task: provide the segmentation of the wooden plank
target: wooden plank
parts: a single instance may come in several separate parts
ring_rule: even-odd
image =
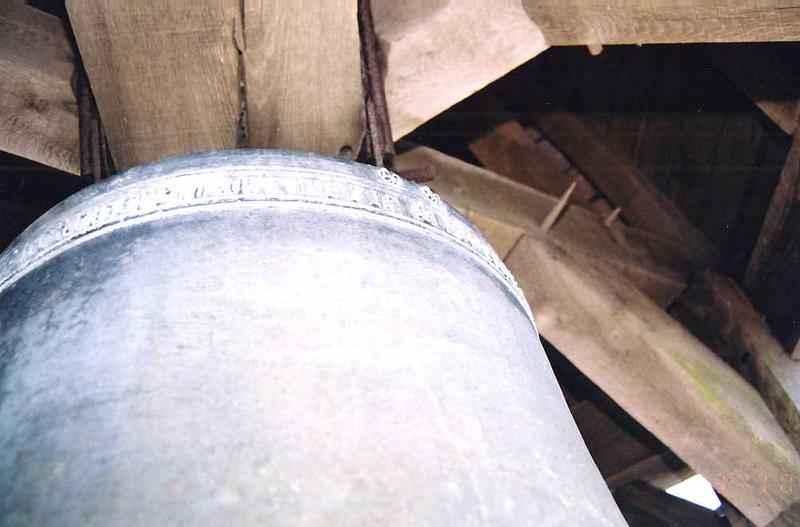
[[[598,195],[596,189],[580,174],[570,173],[570,164],[562,157],[563,163],[558,163],[557,159],[560,154],[555,150],[551,153],[537,143],[528,132],[515,121],[507,121],[470,143],[469,148],[487,169],[556,197],[562,195],[573,182],[578,181],[570,201],[587,205]]]
[[[165,2],[154,0],[67,0],[69,15],[117,167],[121,169],[171,155],[211,149],[232,148],[236,146],[240,107],[238,78],[239,62],[235,35],[242,34],[238,0],[184,0]]]
[[[355,153],[358,149],[363,131],[363,91],[361,77],[360,50],[356,0],[339,0],[327,2],[244,0],[245,42],[244,59],[247,93],[248,145],[252,147],[284,148],[338,155],[344,146]]]
[[[660,43],[744,42],[789,41],[800,40],[800,7],[796,3],[773,0],[738,2],[727,1],[699,2],[688,0],[671,1],[661,0],[643,2],[636,0],[619,0],[612,3],[604,3],[591,0],[523,0],[524,8],[541,29],[550,45],[656,44]]]
[[[376,28],[386,57],[387,68],[385,84],[394,138],[400,138],[441,112],[547,49],[547,43],[518,0],[497,0],[489,3],[479,0],[463,0],[456,2],[445,0],[424,1],[420,0],[374,0],[373,7]]]
[[[768,328],[743,291],[731,280],[712,272],[706,272],[694,277],[690,285],[671,307],[671,313],[708,346],[745,377],[749,379],[758,390],[775,417],[795,446],[800,450],[800,362],[792,360],[783,350],[781,345],[770,333]]]
[[[62,23],[55,17],[19,3],[10,2],[0,5],[0,68],[2,72],[0,80],[0,149],[73,174],[79,174],[77,103],[70,82],[74,71],[73,54]]]
[[[636,226],[683,245],[687,255],[701,268],[711,264],[716,256],[716,251],[697,228],[691,225],[673,203],[631,165],[613,154],[576,116],[565,112],[550,112],[534,115],[537,128],[574,163],[577,168],[605,195],[612,204],[622,209],[623,216]]]
[[[796,309],[800,303],[800,285],[796,278],[800,268],[800,240],[797,235],[800,230],[800,130],[795,135],[784,165],[747,267],[745,278],[745,286],[752,295],[759,310],[765,314],[770,325],[783,345],[790,350],[794,347],[800,333],[800,328],[796,323]]]
[[[800,482],[800,457],[756,391],[729,366],[635,287],[616,272],[596,268],[582,255],[569,252],[546,239],[524,236],[505,260],[522,288],[530,304],[542,335],[618,404],[695,470],[709,478],[717,489],[759,526],[767,524],[800,497],[800,487],[786,491],[780,487],[787,477]]]
[[[754,286],[760,275],[765,264],[775,250],[781,234],[787,229],[792,229],[796,226],[786,223],[790,220],[793,208],[797,206],[800,199],[800,133],[796,133],[783,167],[777,187],[776,187],[755,246],[748,265],[745,282],[748,287]]]
[[[796,59],[800,44],[793,43],[779,46],[773,45],[768,47],[751,45],[723,46],[714,46],[709,48],[708,52],[714,67],[721,69],[781,130],[792,136],[797,129],[800,118],[800,66]]]
[[[598,215],[579,207],[568,206],[556,224],[545,234],[540,227],[545,218],[557,203],[558,199],[479,167],[472,165],[425,147],[417,147],[396,157],[396,169],[401,170],[422,166],[433,166],[436,178],[428,185],[452,205],[460,209],[492,218],[496,223],[506,224],[513,234],[515,229],[547,237],[558,243],[587,255],[595,266],[612,265],[640,287],[658,303],[666,305],[684,289],[683,272],[689,269],[689,263],[682,258],[680,249],[668,242],[639,230],[617,225],[606,227]],[[489,242],[496,243],[491,236]]]

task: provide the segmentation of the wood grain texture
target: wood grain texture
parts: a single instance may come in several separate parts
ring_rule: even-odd
[[[770,333],[768,328],[743,291],[731,280],[712,272],[705,272],[693,278],[690,285],[672,306],[671,313],[708,346],[745,377],[758,389],[774,416],[796,448],[800,449],[800,362],[792,360],[783,350],[782,346]]]
[[[561,157],[562,164],[558,162],[560,154],[556,151],[548,152],[546,148],[535,141],[527,131],[514,120],[502,124],[470,143],[469,148],[487,169],[551,195],[561,196],[573,182],[577,182],[576,187],[570,198],[571,202],[587,205],[597,196],[597,191],[582,175],[570,173],[570,163]]]
[[[441,112],[544,51],[548,46],[542,34],[524,10],[519,0],[498,0],[490,2],[479,0],[435,0],[428,2],[417,0],[373,0],[373,9],[376,29],[386,58],[387,69],[385,85],[394,138],[400,138]]]
[[[522,0],[526,10],[541,29],[550,45],[645,44],[668,43],[735,42],[791,41],[800,40],[800,7],[797,3],[777,0],[747,1],[717,0],[700,2],[689,0],[670,1],[660,0],[616,0],[612,2],[597,2],[590,0]]]
[[[637,172],[633,166],[613,154],[605,144],[585,125],[574,115],[564,112],[548,112],[534,115],[536,126],[614,205],[622,209],[622,214],[633,225],[681,245],[685,248],[687,258],[691,258],[697,268],[701,269],[712,264],[716,257],[716,250],[699,230],[692,225],[671,201],[658,190],[652,182]]]
[[[240,25],[239,0],[184,0],[165,2],[154,0],[67,0],[69,15],[117,167],[121,169],[180,153],[236,147],[239,113],[238,60],[235,32]]]
[[[787,492],[780,485],[789,477],[800,482],[800,457],[756,391],[729,366],[634,286],[615,271],[596,267],[582,255],[571,253],[547,239],[524,236],[505,260],[527,296],[542,335],[627,412],[695,470],[707,476],[717,489],[759,526],[767,524],[800,497],[800,487]]]
[[[600,217],[585,209],[568,206],[556,224],[545,234],[539,226],[556,204],[558,199],[482,168],[472,165],[425,147],[417,147],[396,157],[396,168],[400,170],[421,166],[433,166],[437,177],[428,185],[452,205],[467,213],[492,218],[492,230],[484,230],[484,234],[500,253],[507,251],[508,240],[518,238],[521,231],[547,237],[557,243],[586,255],[596,266],[613,266],[661,305],[666,305],[682,291],[685,285],[683,272],[689,264],[681,258],[679,249],[671,244],[639,230],[620,226],[606,227]],[[502,236],[496,233],[504,225]]]
[[[79,174],[77,103],[70,83],[74,70],[73,53],[60,19],[17,2],[0,4],[0,83],[0,149],[73,174]]]
[[[345,145],[357,151],[363,129],[363,96],[356,0],[338,0],[322,3],[305,0],[244,0],[245,42],[244,59],[247,90],[248,146],[305,150],[337,156]]]

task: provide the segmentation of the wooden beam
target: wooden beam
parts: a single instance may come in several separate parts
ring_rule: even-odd
[[[800,362],[792,360],[783,350],[781,345],[770,333],[768,328],[743,291],[731,280],[712,272],[705,272],[693,278],[690,285],[671,307],[671,313],[709,347],[754,384],[777,420],[796,447],[800,450]]]
[[[336,0],[322,3],[294,1],[245,0],[245,39],[244,60],[247,94],[248,147],[285,148],[337,155],[345,147],[354,153],[358,149],[363,131],[363,91],[361,78],[360,47],[356,0]]]
[[[721,70],[781,129],[791,136],[797,129],[800,118],[800,67],[797,60],[797,54],[800,49],[800,44],[793,43],[779,46],[773,44],[768,47],[755,45],[711,46],[708,52],[713,65]]]
[[[386,58],[387,69],[385,83],[393,134],[396,139],[404,136],[425,122],[548,48],[542,34],[523,9],[519,0],[497,0],[490,2],[479,0],[464,0],[457,2],[445,0],[373,0],[373,8],[376,27]]]
[[[487,169],[551,195],[557,196],[562,195],[573,182],[577,182],[575,191],[570,201],[588,206],[598,195],[597,190],[581,175],[570,171],[571,165],[566,159],[557,157],[557,151],[549,152],[543,147],[516,121],[509,121],[501,124],[469,144],[469,148]]]
[[[70,82],[74,71],[73,54],[62,23],[58,18],[24,5],[20,2],[8,2],[0,5],[0,92],[0,149],[73,174],[79,174],[77,103]]]
[[[592,131],[575,116],[565,112],[549,112],[534,115],[536,126],[609,200],[613,205],[621,208],[622,214],[632,224],[683,246],[687,257],[691,258],[697,268],[703,268],[712,264],[717,252],[700,231],[691,224],[670,200],[632,166],[613,154]]]
[[[238,120],[240,111],[237,40],[241,40],[241,18],[239,14],[239,0],[185,0],[165,2],[154,0],[67,0],[68,12],[117,167],[121,169],[167,156],[195,151],[235,147],[237,143]]]
[[[800,130],[795,135],[747,267],[745,278],[745,286],[752,295],[759,310],[765,314],[770,325],[783,345],[790,351],[798,340],[800,329],[796,323],[796,308],[800,306],[800,285],[796,278],[800,268],[800,240],[797,235],[800,231]]]
[[[611,3],[588,0],[522,0],[526,10],[541,29],[550,45],[582,45],[733,42],[800,41],[800,8],[795,4],[774,0],[740,2],[727,0],[710,2],[655,0],[657,1],[619,0]]]
[[[596,268],[585,256],[563,249],[547,239],[523,236],[505,260],[528,298],[541,334],[618,404],[696,471],[707,476],[717,489],[759,526],[767,524],[800,497],[800,485],[787,492],[780,486],[788,478],[800,483],[800,457],[756,391],[733,370],[638,289],[613,270]]]
[[[491,218],[494,231],[483,231],[502,256],[509,249],[509,240],[516,241],[523,232],[544,236],[573,250],[578,251],[593,259],[595,266],[611,265],[639,286],[658,303],[666,305],[682,291],[684,286],[683,272],[689,268],[689,263],[682,259],[681,250],[672,244],[642,231],[618,225],[606,226],[598,215],[582,208],[568,206],[554,226],[545,235],[540,226],[559,199],[478,167],[425,147],[417,147],[396,157],[396,167],[401,170],[424,166],[433,166],[436,178],[428,185],[452,205],[463,211],[474,221],[478,216]],[[481,228],[482,222],[476,224]]]

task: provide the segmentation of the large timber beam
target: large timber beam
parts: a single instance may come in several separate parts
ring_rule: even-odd
[[[600,2],[589,0],[522,0],[526,10],[541,29],[550,45],[577,45],[687,43],[788,41],[800,40],[800,6],[778,0],[746,1],[679,1],[657,0],[644,2],[637,0],[620,0],[613,2]]]
[[[800,487],[795,485],[787,491],[786,481],[800,482],[800,457],[756,391],[730,367],[638,289],[612,269],[595,267],[585,256],[565,250],[546,238],[526,236],[520,239],[506,260],[528,299],[542,335],[617,403],[695,470],[709,478],[718,490],[759,526],[766,525],[800,498]]]
[[[796,447],[800,450],[800,362],[791,359],[783,350],[781,345],[770,333],[768,328],[743,291],[731,280],[712,272],[705,272],[692,278],[690,285],[671,307],[670,312],[708,346],[753,383],[782,427]]]
[[[745,285],[759,310],[766,315],[768,323],[784,346],[789,350],[795,348],[800,338],[800,326],[797,322],[797,313],[800,308],[800,284],[797,279],[800,268],[800,178],[800,131],[796,131],[790,148],[749,262],[745,278]],[[795,349],[795,356],[800,357],[800,349]]]
[[[234,147],[242,143],[241,128],[248,130],[247,147],[291,147],[337,155],[341,146],[357,147],[360,136],[362,96],[355,0],[340,0],[320,6],[291,1],[267,3],[260,0],[245,0],[241,14],[239,0],[156,2],[152,0],[127,1],[67,0],[69,13],[117,165],[123,168],[178,153]],[[395,137],[399,137],[546,49],[544,38],[517,1],[509,0],[487,4],[476,0],[456,5],[451,2],[392,2],[374,1],[374,19],[385,57],[387,98]]]
[[[588,206],[598,195],[597,191],[581,174],[571,171],[571,164],[562,157],[558,157],[554,151],[549,151],[516,121],[509,121],[499,125],[487,133],[470,143],[469,148],[487,169],[552,195],[560,196],[575,182],[575,188],[570,201]]]
[[[469,164],[426,147],[417,147],[396,157],[396,167],[401,170],[427,166],[434,167],[435,179],[428,185],[452,205],[464,212],[484,233],[500,255],[504,256],[525,232],[543,235],[568,248],[586,255],[597,266],[610,265],[622,273],[661,305],[666,305],[682,291],[685,283],[683,273],[692,266],[683,257],[679,247],[643,231],[615,224],[607,226],[599,216],[581,207],[567,206],[552,227],[545,231],[542,226],[546,219],[559,204],[559,199],[479,167]]]
[[[74,70],[72,51],[60,19],[11,0],[0,4],[0,70],[0,149],[73,174],[79,174],[78,126],[77,107],[70,83]]]
[[[69,13],[117,165],[122,168],[174,154],[238,146],[304,146],[302,137],[313,137],[312,148],[332,154],[337,147],[352,144],[358,124],[351,96],[358,81],[354,74],[353,1],[341,0],[321,8],[302,9],[302,4],[288,0],[269,4],[259,0],[215,0],[160,2],[152,0],[67,0]],[[797,40],[797,8],[775,9],[770,6],[667,6],[665,2],[623,4],[601,9],[590,2],[542,2],[507,0],[496,2],[437,0],[431,2],[374,0],[375,25],[385,54],[385,85],[395,139],[403,136],[429,119],[555,44]],[[68,124],[48,115],[33,121],[47,123],[43,146],[29,140],[28,151],[13,147],[27,157],[47,158],[33,151],[58,152],[49,136],[61,137],[63,145],[77,144],[77,118]],[[4,120],[16,125],[19,110],[0,108]],[[66,164],[55,165],[77,172],[77,146]],[[315,102],[322,92],[330,92],[332,105]],[[69,78],[58,68],[49,68],[61,84]],[[307,108],[291,101],[306,98]],[[249,131],[250,141],[242,137],[242,130]],[[75,104],[69,100],[53,110]],[[59,46],[69,46],[63,37]]]
[[[342,151],[357,152],[363,131],[363,91],[361,77],[360,47],[356,0],[330,0],[322,3],[276,0],[245,0],[244,5],[244,64],[247,105],[248,147],[285,148],[337,155]]]
[[[164,2],[156,0],[67,0],[68,12],[116,165],[121,169],[171,155],[211,149],[232,148],[236,146],[240,108],[238,71],[239,63],[236,38],[240,33],[239,0],[201,0]]]

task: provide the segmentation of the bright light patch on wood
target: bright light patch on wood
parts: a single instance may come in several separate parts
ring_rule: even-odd
[[[681,482],[666,489],[668,494],[681,498],[711,510],[717,510],[721,505],[719,498],[706,478],[699,474],[697,474]]]

